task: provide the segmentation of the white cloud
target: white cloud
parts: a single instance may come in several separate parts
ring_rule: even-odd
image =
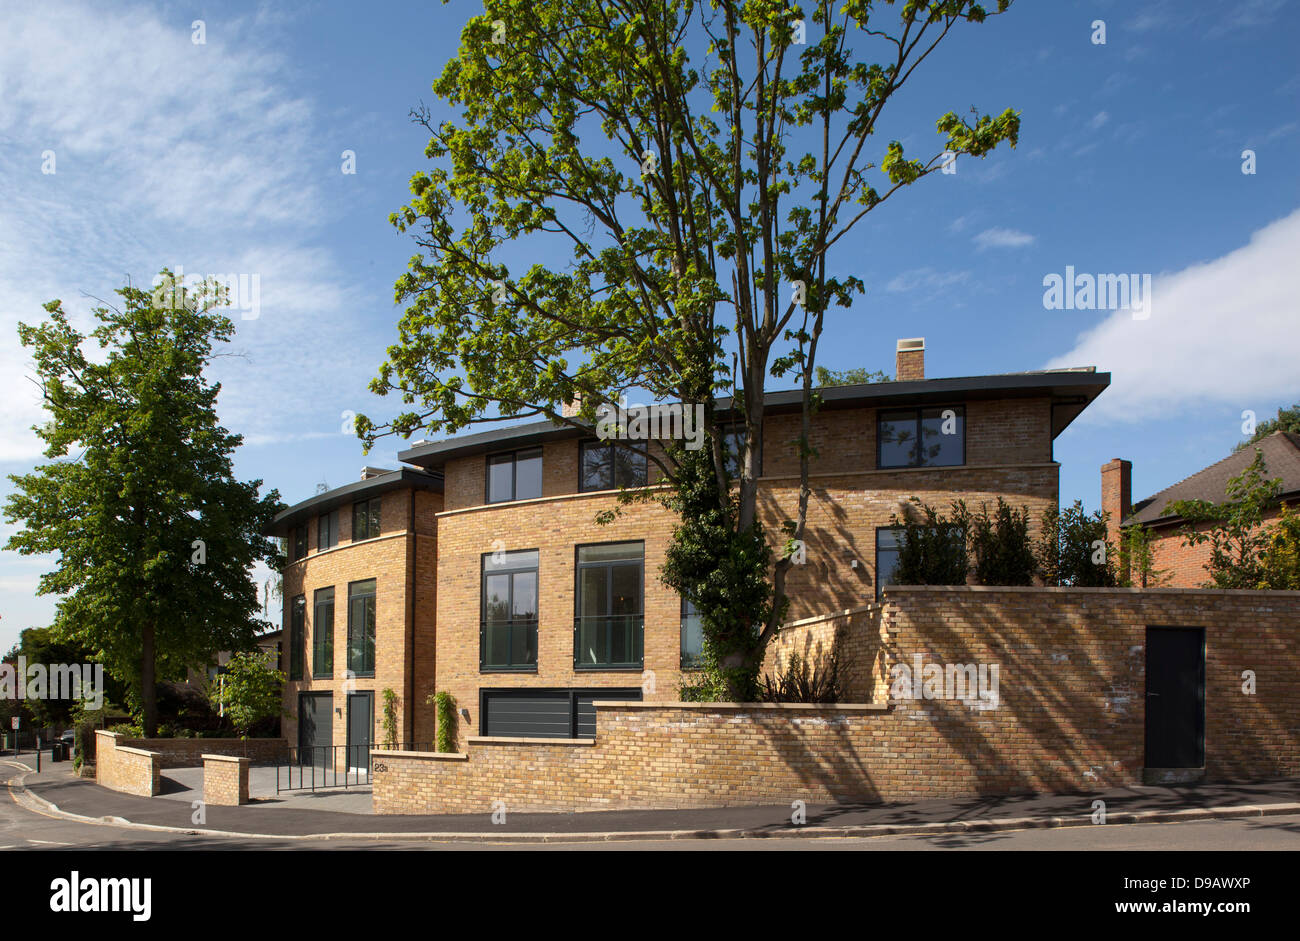
[[[948,287],[969,282],[970,271],[938,271],[928,266],[901,272],[886,284],[885,291],[889,293],[905,293],[919,290],[930,293],[936,292]]]
[[[978,249],[983,250],[989,248],[1009,248],[1020,247],[1032,244],[1036,241],[1036,236],[1013,229],[995,227],[984,230],[972,238]]]
[[[1073,350],[1046,363],[1047,369],[1088,364],[1112,373],[1112,385],[1080,419],[1093,422],[1173,421],[1178,416],[1211,406],[1268,411],[1277,400],[1294,398],[1300,360],[1300,239],[1300,209],[1252,234],[1248,243],[1220,258],[1154,277],[1149,319],[1135,321],[1127,311],[1117,311],[1080,336]],[[1080,316],[1078,312],[1049,311],[1048,316]]]
[[[1109,120],[1109,114],[1104,110],[1097,113],[1089,122],[1089,127],[1094,130],[1099,129],[1105,125]]]
[[[325,431],[339,423],[309,395],[285,396],[291,375],[300,390],[341,368],[329,389],[364,388],[375,365],[366,357],[323,363],[318,350],[354,348],[365,327],[359,290],[342,282],[330,251],[313,246],[336,213],[321,189],[329,169],[337,171],[336,148],[323,143],[312,103],[293,92],[274,25],[264,14],[242,19],[207,18],[206,45],[191,43],[190,16],[172,16],[140,5],[126,5],[107,12],[80,2],[0,5],[0,177],[10,184],[0,207],[0,373],[13,380],[8,405],[0,414],[0,461],[31,462],[42,448],[29,426],[44,419],[33,386],[20,378],[31,374],[31,357],[17,344],[16,323],[40,321],[44,301],[61,297],[74,321],[87,327],[93,295],[110,300],[127,277],[146,285],[163,264],[195,274],[237,272],[261,275],[261,312],[256,321],[232,311],[237,336],[213,365],[212,377],[222,382],[221,418],[229,428],[267,437],[286,427]],[[56,173],[41,173],[41,154],[54,151]]]

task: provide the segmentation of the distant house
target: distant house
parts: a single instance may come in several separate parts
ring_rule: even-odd
[[[1262,452],[1267,468],[1267,479],[1282,479],[1282,492],[1276,505],[1266,516],[1266,526],[1278,518],[1282,503],[1300,502],[1300,434],[1278,431],[1137,503],[1131,503],[1131,462],[1116,458],[1101,468],[1102,509],[1109,514],[1111,540],[1116,545],[1123,529],[1139,524],[1151,531],[1154,569],[1166,571],[1165,586],[1194,588],[1202,587],[1210,577],[1206,568],[1212,552],[1209,543],[1187,547],[1180,532],[1187,521],[1166,510],[1171,501],[1202,500],[1217,503],[1225,502],[1228,481],[1241,475],[1252,463],[1257,448]],[[1203,531],[1209,526],[1202,524],[1197,528]]]

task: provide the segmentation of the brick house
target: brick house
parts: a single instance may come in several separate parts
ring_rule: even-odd
[[[287,738],[305,745],[382,743],[383,691],[396,696],[397,741],[427,748],[435,733],[431,694],[450,691],[458,705],[460,742],[473,735],[567,738],[592,735],[595,698],[676,702],[678,685],[699,649],[700,631],[689,605],[657,578],[674,525],[672,513],[654,500],[629,504],[607,525],[596,524],[597,513],[617,508],[619,487],[653,485],[647,452],[600,441],[590,430],[541,421],[416,445],[399,454],[403,469],[376,473],[282,511],[269,533],[287,540],[290,560],[284,572]],[[1086,368],[939,379],[925,379],[923,339],[898,341],[896,381],[826,388],[812,427],[813,462],[804,562],[788,578],[792,620],[872,601],[888,581],[896,555],[896,534],[889,521],[914,496],[944,509],[956,498],[975,506],[998,499],[1029,508],[1033,521],[1058,501],[1059,464],[1053,459],[1053,441],[1109,383],[1109,375]],[[767,394],[758,501],[763,523],[774,535],[797,508],[800,393]]]
[[[1211,554],[1211,545],[1186,546],[1180,533],[1186,523],[1182,518],[1166,511],[1171,501],[1200,500],[1216,503],[1225,502],[1227,482],[1243,473],[1253,461],[1257,447],[1262,452],[1267,468],[1267,479],[1282,479],[1282,491],[1278,501],[1265,517],[1266,527],[1278,518],[1282,502],[1294,505],[1300,498],[1300,434],[1278,431],[1137,503],[1131,501],[1132,462],[1116,458],[1101,467],[1102,510],[1109,516],[1109,537],[1117,546],[1123,530],[1138,523],[1151,531],[1153,568],[1166,573],[1162,583],[1168,587],[1199,588],[1208,581],[1207,567]],[[1210,527],[1203,524],[1197,527],[1202,532]]]

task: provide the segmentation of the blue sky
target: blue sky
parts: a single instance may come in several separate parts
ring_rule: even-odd
[[[833,262],[866,281],[867,295],[828,321],[822,363],[891,370],[896,338],[926,336],[929,376],[960,376],[1084,364],[1113,373],[1113,387],[1057,441],[1062,499],[1097,508],[1100,465],[1114,456],[1134,460],[1134,497],[1149,494],[1229,453],[1247,408],[1263,419],[1300,398],[1300,173],[1300,4],[1292,2],[1017,2],[1006,16],[955,32],[894,104],[877,141],[899,138],[915,156],[930,152],[935,118],[949,110],[1022,111],[1021,144],[902,192],[861,224]],[[0,11],[0,359],[7,401],[0,413],[0,474],[22,473],[41,460],[29,358],[17,343],[15,324],[40,318],[42,303],[57,296],[78,317],[129,277],[146,284],[163,264],[192,273],[256,272],[262,285],[258,318],[237,320],[237,338],[214,366],[224,424],[246,437],[235,466],[242,478],[261,478],[289,503],[355,479],[363,463],[395,466],[398,443],[385,439],[368,458],[342,426],[348,410],[387,417],[398,407],[365,391],[397,331],[392,286],[416,248],[386,221],[406,200],[409,175],[423,166],[424,135],[407,117],[422,100],[440,117],[453,116],[430,92],[476,3],[95,3],[8,0]],[[1080,273],[1145,273],[1154,277],[1150,317],[1136,320],[1129,311],[1045,309],[1043,279],[1070,266]],[[49,623],[55,601],[35,596],[36,579],[51,563],[0,551],[0,649],[8,649],[22,628]],[[356,153],[356,174],[340,172],[345,149]],[[1106,44],[1092,43],[1094,20],[1106,22]],[[1255,151],[1256,173],[1241,173],[1246,149]],[[205,44],[192,42],[195,19],[204,20]]]

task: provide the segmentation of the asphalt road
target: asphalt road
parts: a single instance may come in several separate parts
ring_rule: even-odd
[[[783,851],[1000,850],[1300,850],[1300,815],[1201,821],[1174,824],[1115,825],[982,833],[862,838],[641,841],[597,843],[520,844],[398,840],[303,840],[214,837],[149,831],[71,821],[45,816],[18,805],[7,790],[0,797],[0,851],[82,849],[304,850],[331,850],[348,849],[493,851],[503,849],[525,849],[541,851],[600,851],[659,850],[713,852],[721,850]],[[13,768],[0,768],[0,782],[16,774]]]

